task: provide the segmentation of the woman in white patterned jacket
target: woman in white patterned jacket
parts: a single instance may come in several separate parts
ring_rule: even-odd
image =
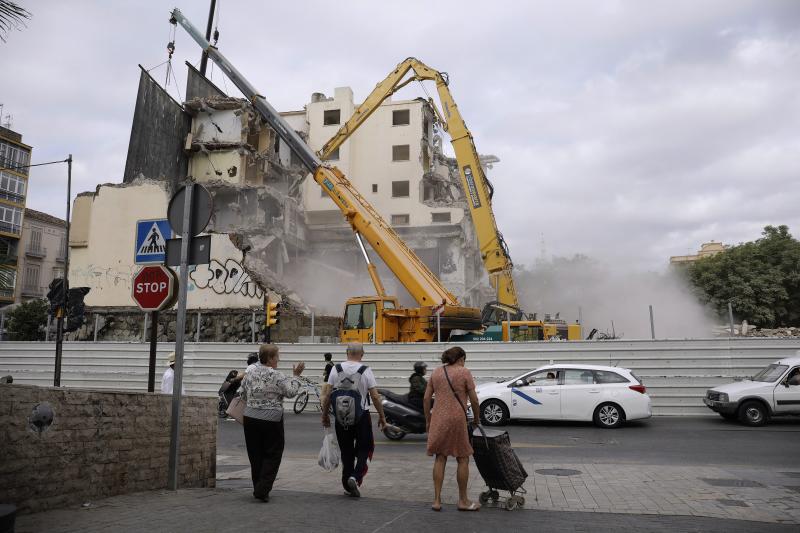
[[[280,466],[284,447],[283,402],[285,397],[294,398],[302,384],[297,378],[303,371],[305,366],[302,361],[293,367],[293,377],[288,377],[276,369],[280,360],[278,347],[267,343],[259,348],[259,361],[248,370],[243,381],[241,397],[246,402],[243,421],[244,433],[254,489],[254,497],[265,502],[269,502],[269,495]]]

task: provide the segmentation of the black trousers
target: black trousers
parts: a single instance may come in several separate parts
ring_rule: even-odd
[[[347,481],[350,477],[354,477],[360,486],[368,470],[368,464],[372,457],[374,449],[374,440],[370,412],[364,412],[360,420],[352,426],[346,429],[337,422],[334,426],[341,454],[342,478],[343,487],[347,489]]]
[[[262,420],[245,416],[243,420],[244,432],[248,456],[251,466],[251,472],[254,490],[254,496],[259,497],[267,496],[271,490],[281,463],[284,446],[284,429],[283,420],[275,422]]]

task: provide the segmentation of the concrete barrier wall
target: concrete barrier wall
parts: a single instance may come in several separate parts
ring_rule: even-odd
[[[661,415],[711,414],[701,402],[707,388],[753,374],[768,363],[780,358],[794,355],[800,348],[800,339],[733,338],[735,339],[597,341],[521,343],[478,343],[462,345],[468,353],[467,364],[479,382],[508,378],[550,362],[615,365],[632,369],[644,382],[653,399],[654,413]],[[145,344],[127,343],[66,343],[64,349],[61,384],[67,387],[107,388],[146,391],[149,346]],[[187,343],[184,381],[189,394],[215,395],[227,372],[233,368],[243,369],[248,352],[257,351],[257,344]],[[419,359],[436,366],[440,354],[449,345],[430,343],[389,345],[367,345],[365,362],[373,368],[380,385],[400,391],[406,390],[413,363]],[[0,342],[0,376],[11,374],[18,383],[52,385],[55,347],[53,343],[22,343]],[[302,360],[307,364],[306,376],[317,381],[321,379],[324,352],[331,351],[336,361],[344,357],[344,346],[325,344],[282,344],[281,368],[288,371],[293,363]],[[166,366],[166,356],[174,347],[170,344],[159,344],[156,387]]]

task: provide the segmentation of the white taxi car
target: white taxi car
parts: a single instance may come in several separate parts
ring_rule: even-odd
[[[642,382],[628,369],[616,367],[569,364],[555,364],[544,366],[506,381],[478,385],[476,390],[480,404],[480,416],[485,425],[502,425],[511,419],[559,420],[592,421],[598,426],[604,428],[617,428],[627,420],[651,418],[651,401]]]

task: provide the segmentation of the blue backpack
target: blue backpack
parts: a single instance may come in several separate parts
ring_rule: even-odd
[[[345,373],[341,364],[336,364],[335,366],[337,373],[336,381],[331,396],[331,401],[336,421],[345,428],[350,428],[358,422],[363,414],[362,403],[362,397],[359,389],[359,385],[364,373],[369,368],[365,365],[361,365],[356,371]]]

